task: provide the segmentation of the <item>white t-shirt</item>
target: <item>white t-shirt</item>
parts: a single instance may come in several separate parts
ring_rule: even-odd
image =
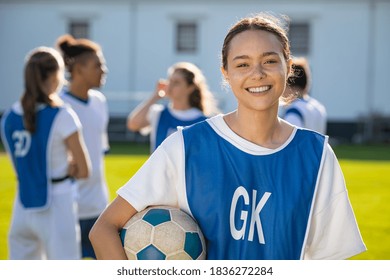
[[[75,132],[77,131],[82,132],[82,126],[75,112],[68,106],[64,106],[64,109],[59,112],[54,122],[53,127],[52,135],[53,138],[51,156],[50,160],[50,164],[52,167],[52,178],[58,178],[63,177],[67,172],[68,165],[64,163],[66,163],[67,151],[63,141],[65,139]]]
[[[104,210],[108,203],[108,191],[105,179],[104,154],[109,148],[107,133],[107,128],[109,119],[106,98],[101,92],[94,90],[89,90],[87,102],[71,95],[65,88],[60,96],[65,102],[71,106],[78,116],[83,127],[83,136],[89,155],[91,162],[91,175],[86,179],[82,179],[78,180],[79,190],[78,198],[79,208],[79,218],[84,219],[93,218],[97,216]]]
[[[324,149],[315,191],[315,199],[311,209],[302,257],[304,259],[343,259],[348,258],[365,250],[365,246],[362,240],[348,197],[343,175],[337,160],[330,146],[326,142]],[[184,151],[183,132],[179,130],[165,140],[162,144],[139,170],[117,193],[126,200],[136,209],[140,211],[149,206],[156,205],[162,205],[177,206],[186,212],[192,214],[189,205],[186,190],[185,157]],[[267,149],[250,142],[242,138],[232,131],[225,122],[221,114],[207,120],[214,131],[221,137],[245,153],[253,155],[271,155],[286,148],[293,140],[297,131],[296,128],[285,144],[276,149]],[[211,151],[217,154],[219,151]]]

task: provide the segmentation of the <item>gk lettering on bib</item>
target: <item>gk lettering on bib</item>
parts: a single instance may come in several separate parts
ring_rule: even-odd
[[[298,130],[291,142],[282,149],[276,152],[259,155],[249,154],[220,136],[215,132],[209,124],[205,121],[183,130],[185,154],[185,174],[187,198],[191,212],[199,224],[206,238],[208,259],[300,259],[308,223],[324,145],[324,136],[303,130]]]

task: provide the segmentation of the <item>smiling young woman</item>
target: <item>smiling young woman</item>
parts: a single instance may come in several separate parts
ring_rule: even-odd
[[[99,218],[92,231],[90,236],[99,259],[126,258],[117,231],[137,212],[151,205],[164,205],[177,206],[194,217],[203,232],[207,246],[207,259],[341,259],[348,258],[365,250],[348,197],[342,172],[326,136],[310,131],[297,128],[278,118],[277,111],[290,71],[290,53],[287,35],[278,18],[263,13],[255,16],[242,19],[231,28],[225,38],[222,50],[222,73],[237,99],[238,107],[231,113],[216,116],[187,128],[181,129],[166,139],[133,177],[117,192],[118,196]]]
[[[284,58],[282,45],[279,39],[273,34],[267,31],[261,30],[247,30],[236,35],[236,36],[230,40],[226,66],[221,68],[223,75],[230,86],[238,102],[238,110],[225,116],[225,120],[231,129],[244,138],[254,143],[267,148],[276,148],[286,141],[292,131],[292,127],[277,119],[278,105],[279,99],[283,93],[285,88],[285,83],[290,71],[290,60]]]

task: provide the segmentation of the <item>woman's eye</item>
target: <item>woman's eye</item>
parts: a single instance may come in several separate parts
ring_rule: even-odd
[[[277,60],[271,59],[269,60],[268,60],[264,63],[267,64],[272,64],[277,63]]]
[[[238,68],[246,67],[250,66],[246,63],[242,63],[237,65]]]

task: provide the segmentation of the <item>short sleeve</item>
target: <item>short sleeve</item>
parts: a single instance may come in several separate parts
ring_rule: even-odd
[[[152,154],[144,164],[128,182],[117,191],[117,194],[130,203],[137,211],[141,211],[149,206],[160,205],[179,207],[178,196],[178,188],[184,189],[184,167],[182,167],[183,149],[179,147],[183,146],[181,132],[176,132],[167,138]]]
[[[357,223],[348,195],[343,175],[340,166],[334,153],[328,144],[324,156],[322,168],[320,172],[316,198],[314,203],[308,236],[305,248],[304,259],[346,259],[367,250],[363,241]]]
[[[61,107],[57,117],[57,122],[61,124],[61,126],[58,130],[58,132],[61,136],[62,138],[66,138],[70,136],[72,134],[77,131],[81,131],[82,127],[81,123],[77,115],[70,106],[64,105],[66,106]]]
[[[164,106],[160,104],[155,104],[151,106],[148,112],[147,117],[148,122],[152,125],[150,126],[156,126],[156,124],[160,115],[164,108]]]
[[[146,118],[149,124],[149,125],[145,127],[140,130],[141,135],[145,135],[144,136],[155,132],[157,125],[158,120],[161,113],[164,108],[165,107],[161,104],[153,104],[149,109],[147,113]]]

